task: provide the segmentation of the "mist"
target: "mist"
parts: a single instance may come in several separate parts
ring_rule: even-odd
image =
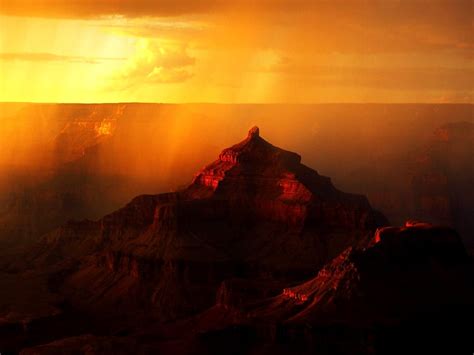
[[[249,105],[195,104],[190,105],[148,104],[95,104],[87,105],[65,104],[2,104],[0,139],[0,193],[3,240],[12,239],[12,235],[21,234],[21,240],[36,240],[39,236],[69,219],[98,218],[120,207],[138,194],[153,194],[177,190],[187,185],[201,168],[216,159],[222,150],[242,140],[251,126],[259,125],[262,136],[273,144],[301,155],[303,163],[331,178],[337,187],[352,192],[366,194],[374,205],[397,222],[407,217],[415,208],[403,214],[402,202],[393,201],[399,193],[411,194],[412,169],[418,156],[432,141],[437,128],[453,122],[473,122],[471,105],[375,104]],[[23,230],[25,224],[29,225],[27,236]],[[461,166],[469,166],[468,162],[460,161]],[[31,216],[25,222],[25,215]]]

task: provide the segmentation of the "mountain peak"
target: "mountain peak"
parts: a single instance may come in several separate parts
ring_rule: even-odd
[[[252,181],[259,180],[258,177],[263,177],[277,179],[281,178],[287,173],[294,173],[301,164],[301,157],[296,153],[285,150],[277,147],[268,142],[260,136],[260,131],[258,127],[254,126],[249,130],[246,138],[240,142],[230,147],[223,150],[219,155],[218,159],[205,167],[196,175],[193,184],[210,187],[216,190],[223,180],[235,182],[237,177],[249,177]],[[239,184],[243,183],[241,178]]]
[[[289,152],[274,146],[261,137],[259,128],[256,126],[249,130],[246,139],[228,148],[223,150],[219,157],[219,161],[223,163],[229,163],[234,165],[242,163],[256,163],[259,165],[267,165],[276,161],[289,160],[299,163],[300,159],[299,155],[295,153]]]
[[[250,139],[255,137],[259,137],[260,135],[260,131],[258,126],[255,126],[251,128],[248,133],[248,138],[250,138]]]
[[[379,219],[373,212],[368,201],[364,196],[344,193],[335,188],[328,177],[319,175],[316,171],[302,164],[300,155],[277,147],[268,142],[260,136],[259,127],[253,127],[244,140],[222,151],[218,159],[205,167],[196,175],[192,183],[185,192],[193,198],[208,198],[212,197],[249,204],[247,210],[269,219],[283,221],[288,224],[303,226],[307,221],[316,221],[320,224],[330,220],[333,225],[365,229]],[[326,206],[333,206],[335,213],[331,212]],[[360,211],[368,218],[360,218]],[[346,217],[355,213],[351,218]]]

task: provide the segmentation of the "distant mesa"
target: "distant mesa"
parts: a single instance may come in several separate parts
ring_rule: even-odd
[[[461,139],[472,139],[474,134],[474,123],[466,121],[461,121],[459,122],[455,122],[444,125],[435,130],[434,135],[435,140],[442,142],[448,142],[457,140]]]

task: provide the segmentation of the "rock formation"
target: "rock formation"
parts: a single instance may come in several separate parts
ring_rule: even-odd
[[[197,315],[173,323],[143,327],[128,336],[101,336],[74,337],[25,350],[24,354],[36,353],[49,354],[59,349],[65,351],[78,351],[86,345],[112,354],[112,347],[119,343],[124,352],[190,354],[229,353],[238,354],[256,353],[269,354],[315,353],[330,354],[337,353],[341,354],[368,353],[381,354],[433,352],[466,354],[472,347],[470,329],[466,326],[474,314],[474,266],[464,247],[458,234],[452,229],[409,220],[404,227],[386,227],[378,229],[369,245],[363,248],[349,247],[319,270],[315,277],[296,286],[284,287],[275,280],[261,283],[256,279],[231,279],[224,281],[218,291],[215,305]]]
[[[302,164],[300,155],[273,146],[261,137],[257,127],[250,130],[246,139],[222,152],[217,160],[198,172],[188,187],[178,192],[138,196],[121,209],[96,221],[71,222],[44,237],[20,262],[9,266],[9,272],[36,269],[47,275],[49,288],[61,301],[55,309],[63,312],[40,322],[32,318],[24,322],[24,329],[49,329],[49,337],[21,335],[27,339],[22,344],[34,345],[58,340],[50,344],[26,349],[24,354],[83,351],[90,348],[100,352],[175,353],[180,354],[237,353],[381,353],[400,352],[415,340],[414,350],[449,349],[443,346],[455,343],[462,351],[469,348],[464,322],[472,318],[474,293],[473,264],[458,234],[452,229],[412,220],[401,227],[388,227],[385,218],[372,208],[365,197],[338,191],[328,178]],[[51,333],[60,334],[52,340]]]
[[[300,280],[310,275],[322,265],[351,245],[365,245],[377,227],[387,224],[384,217],[372,209],[365,197],[339,191],[332,184],[330,179],[303,165],[299,155],[273,146],[260,136],[258,128],[252,128],[244,141],[222,152],[218,160],[202,169],[195,177],[188,188],[175,193],[139,196],[121,209],[97,221],[71,222],[44,237],[29,253],[26,263],[35,267],[50,267],[59,262],[68,267],[67,271],[58,271],[64,277],[55,277],[55,287],[73,307],[104,317],[114,317],[120,314],[126,319],[146,315],[162,321],[190,315],[212,305],[222,281],[232,278],[263,280],[270,283],[277,278],[283,284]]]
[[[283,337],[291,337],[292,332],[299,331],[309,346],[317,339],[322,328],[336,325],[342,329],[359,329],[359,343],[351,343],[352,350],[346,353],[371,350],[377,353],[390,353],[411,347],[411,351],[426,349],[449,351],[467,351],[472,345],[467,331],[463,325],[474,313],[474,266],[458,234],[451,228],[435,226],[418,222],[409,222],[403,227],[380,228],[375,235],[374,242],[370,247],[362,249],[350,247],[320,270],[316,278],[294,287],[284,289],[280,295],[250,308],[251,324],[265,323],[269,326],[277,324]],[[364,344],[366,335],[372,337],[371,344]],[[340,341],[355,342],[341,334]],[[301,329],[309,327],[315,330],[301,333]],[[414,330],[417,334],[410,334]]]

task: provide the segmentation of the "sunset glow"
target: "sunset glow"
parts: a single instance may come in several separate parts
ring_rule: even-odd
[[[225,1],[221,0],[191,1],[82,1],[50,0],[35,2],[20,0],[8,0],[0,4],[0,101],[41,102],[210,102],[249,103],[287,102],[304,103],[333,102],[473,102],[473,68],[472,2],[468,0],[442,1],[318,1]]]
[[[474,317],[474,166],[472,162],[474,143],[474,0],[0,0],[0,354],[176,355],[411,354],[471,354],[474,340],[468,326]]]

